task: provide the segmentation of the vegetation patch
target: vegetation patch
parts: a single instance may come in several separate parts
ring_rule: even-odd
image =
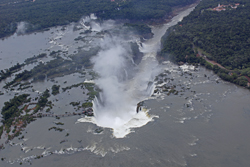
[[[36,62],[38,61],[36,60],[43,58],[47,56],[47,54],[46,53],[42,53],[36,56],[34,55],[33,57],[29,58],[28,57],[25,61],[26,64],[30,64]]]
[[[91,102],[86,102],[82,104],[83,109],[84,108],[88,108],[93,107],[93,103]]]
[[[30,98],[28,99],[29,94],[21,94],[23,95],[16,96],[12,99],[11,99],[7,102],[5,102],[3,107],[1,111],[3,118],[2,122],[3,124],[4,125],[0,126],[0,139],[5,131],[8,137],[8,140],[10,140],[20,135],[23,128],[32,121],[36,120],[35,119],[33,115],[25,114],[24,116],[23,110],[25,109],[25,105],[24,107],[20,107],[24,104],[30,102]],[[11,128],[12,126],[13,130],[11,132]]]
[[[20,68],[24,66],[24,64],[20,64],[18,63],[12,67],[8,68],[10,69],[1,70],[0,73],[0,82],[5,79],[9,77],[14,73],[22,69]]]
[[[150,27],[148,25],[144,24],[127,23],[126,23],[125,22],[124,26],[132,29],[136,31],[138,35],[139,35],[145,38],[146,39],[150,38],[154,35],[153,34]]]
[[[55,95],[59,94],[60,92],[59,91],[60,85],[53,85],[52,88],[52,94]]]
[[[216,1],[206,0],[202,0],[199,4],[189,15],[176,25],[168,30],[168,31],[162,39],[162,46],[161,56],[170,59],[175,62],[181,64],[185,63],[196,64],[200,64],[212,70],[224,80],[246,87],[250,87],[250,57],[249,59],[250,51],[250,32],[249,28],[250,22],[250,2],[247,0],[238,0],[236,8],[230,7],[237,2],[232,0],[227,1],[223,0]],[[218,4],[222,6],[229,6],[224,10],[216,11],[221,8]]]
[[[84,83],[80,83],[76,84],[73,84],[75,85],[68,86],[64,88],[62,88],[63,92],[64,92],[69,89],[76,87],[83,86],[80,88],[83,88]]]
[[[172,7],[180,5],[187,5],[195,2],[195,0],[127,0],[117,0],[113,1],[107,0],[101,0],[97,1],[89,0],[75,0],[71,1],[65,0],[54,0],[32,1],[18,1],[18,3],[14,3],[13,1],[1,0],[0,5],[0,21],[1,19],[0,28],[0,38],[8,36],[14,33],[17,29],[18,23],[24,20],[29,23],[24,23],[25,27],[25,32],[28,33],[41,30],[46,30],[50,27],[69,24],[71,22],[75,22],[79,21],[82,16],[91,15],[89,14],[94,13],[101,19],[126,19],[143,21],[144,20],[156,19],[160,19],[164,18],[166,14],[170,13]]]
[[[64,129],[56,127],[52,127],[48,129],[49,131],[53,129],[56,131],[62,132]]]

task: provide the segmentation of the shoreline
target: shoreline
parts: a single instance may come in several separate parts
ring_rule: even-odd
[[[165,15],[165,18],[158,19],[152,20],[151,19],[145,22],[147,23],[148,21],[148,24],[153,26],[158,25],[165,24],[171,22],[171,19],[175,16],[189,8],[191,8],[197,6],[200,2],[200,0],[195,1],[197,2],[188,5],[182,6],[177,6],[172,8],[173,10],[172,12]],[[151,21],[155,21],[155,23],[152,23],[150,24]]]
[[[193,7],[199,4],[200,0],[195,1],[197,2],[188,5],[182,6],[178,6],[172,7],[172,12],[168,13],[162,18],[157,19],[139,20],[120,19],[115,19],[113,20],[119,23],[130,23],[145,24],[152,25],[150,26],[165,24],[171,21],[172,18],[188,8]],[[62,26],[66,26],[72,23],[78,23],[76,22],[71,22],[67,24],[56,25],[51,27],[49,27],[42,29],[31,31],[20,35],[28,35],[33,33],[37,33],[47,31],[52,28],[55,27]],[[4,40],[12,36],[16,34],[18,37],[19,35],[15,33],[17,32],[15,31],[13,34],[4,36],[5,37],[1,37],[0,40]],[[102,21],[106,21],[104,20],[99,20]]]

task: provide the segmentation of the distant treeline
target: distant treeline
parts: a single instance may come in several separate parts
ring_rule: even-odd
[[[162,56],[167,56],[176,62],[200,63],[210,69],[213,69],[220,76],[224,79],[238,84],[243,86],[247,86],[247,77],[241,77],[246,76],[250,77],[250,9],[250,0],[202,0],[192,13],[186,17],[180,22],[169,30],[162,40]],[[205,60],[201,55],[206,55],[207,58],[221,64],[225,69],[221,69]],[[220,5],[227,5],[231,4],[233,7],[238,4],[237,8],[233,8],[229,6],[224,7],[225,10],[219,11],[211,10]]]
[[[156,19],[163,18],[167,13],[171,12],[171,7],[181,5],[186,5],[195,2],[195,0],[125,0],[113,0],[115,1],[107,0],[33,0],[17,0],[19,1],[0,0],[0,38],[13,34],[16,31],[18,22],[24,21],[29,23],[26,28],[26,32],[30,32],[44,29],[50,27],[67,24],[71,22],[77,22],[82,16],[87,15],[91,13],[95,13],[100,19],[130,19],[135,20]]]

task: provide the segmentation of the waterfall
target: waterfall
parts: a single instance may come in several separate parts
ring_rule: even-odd
[[[152,95],[155,87],[154,82],[155,76],[159,74],[160,70],[156,56],[157,52],[160,51],[160,42],[161,38],[169,27],[175,24],[191,11],[192,9],[173,18],[172,22],[158,27],[152,27],[154,35],[153,38],[142,43],[138,43],[138,39],[137,42],[139,49],[144,55],[140,63],[136,66],[132,60],[131,62],[130,49],[130,45],[122,38],[120,36],[116,37],[115,34],[111,36],[105,36],[100,45],[102,49],[92,61],[94,64],[94,71],[98,73],[100,77],[95,82],[102,91],[99,96],[94,99],[93,104],[94,116],[91,120],[82,118],[78,121],[83,122],[93,122],[99,126],[113,129],[113,135],[118,138],[124,137],[131,132],[131,128],[141,127],[141,126],[145,125],[155,117],[154,115],[149,115],[147,110],[144,110],[142,106],[139,106],[139,113],[136,112],[138,105],[138,103],[146,99]]]

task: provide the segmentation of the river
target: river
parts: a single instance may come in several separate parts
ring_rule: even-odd
[[[137,128],[132,128],[130,133],[122,138],[115,138],[110,128],[104,128],[102,133],[94,133],[98,126],[89,122],[79,123],[78,121],[82,116],[65,117],[58,120],[54,118],[46,117],[35,121],[28,125],[23,133],[25,138],[21,140],[15,139],[0,152],[0,158],[5,157],[5,161],[0,161],[0,166],[23,166],[77,166],[95,167],[104,166],[114,167],[121,166],[135,166],[180,167],[184,166],[197,167],[209,167],[213,166],[230,167],[237,167],[248,166],[249,162],[250,136],[248,128],[250,124],[250,94],[248,90],[223,81],[212,72],[203,68],[184,65],[180,67],[167,61],[159,65],[160,72],[155,81],[156,87],[153,95],[144,101],[144,107],[148,109],[148,114],[156,116],[145,125]],[[26,58],[31,57],[35,54],[53,50],[69,48],[69,52],[73,53],[82,43],[74,41],[75,46],[68,42],[78,36],[69,26],[60,39],[60,28],[54,28],[47,32],[18,36],[13,36],[1,41],[1,52],[2,57],[1,64],[5,61],[4,56],[8,60],[5,66],[0,67],[4,69],[13,62],[21,62]],[[159,50],[160,38],[170,26],[174,25],[190,12],[194,8],[189,8],[173,18],[171,22],[161,26],[153,27],[154,38],[142,44],[144,48],[140,49],[145,53],[154,53]],[[81,90],[76,88],[49,98],[55,103],[54,112],[63,113],[74,109],[67,103],[79,99],[84,102],[84,96]],[[34,83],[33,89],[40,91],[50,87],[57,82],[65,87],[82,81],[84,76],[78,73],[56,78],[53,81],[49,80],[43,83]],[[48,129],[55,126],[55,122],[63,122],[64,132],[56,132]],[[15,94],[15,92],[6,93],[1,97],[1,105]],[[19,43],[24,39],[32,44],[31,46],[20,46]],[[13,49],[14,44],[20,48]],[[7,57],[11,53],[14,57]],[[148,56],[151,60],[156,58]],[[32,92],[29,88],[26,92]]]

